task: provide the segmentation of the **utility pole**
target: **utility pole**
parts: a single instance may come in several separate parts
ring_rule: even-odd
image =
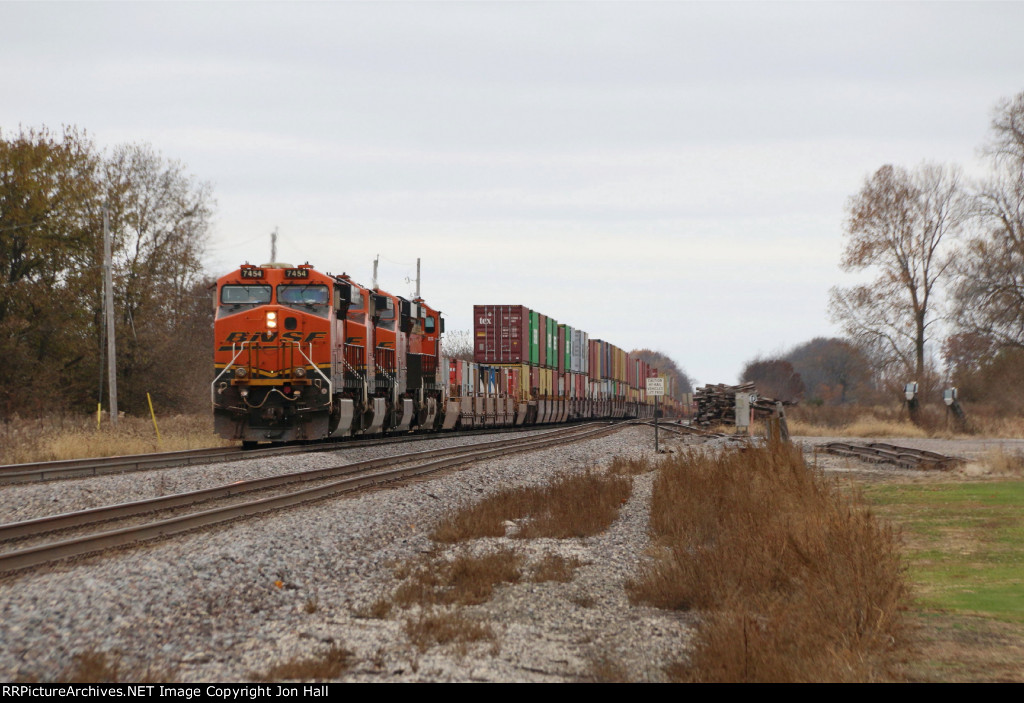
[[[114,316],[112,272],[112,262],[108,207],[104,204],[103,213],[104,255],[104,265],[105,309],[107,344],[109,397],[111,425],[116,427],[118,423],[117,380]]]
[[[277,262],[277,244],[278,228],[276,225],[275,228],[271,235],[271,256],[270,260],[272,264]]]
[[[416,285],[415,298],[418,299],[421,297],[420,294],[420,258],[417,258],[416,279]]]
[[[378,270],[379,254],[374,258],[373,271],[373,276],[372,287],[375,292],[378,288]]]

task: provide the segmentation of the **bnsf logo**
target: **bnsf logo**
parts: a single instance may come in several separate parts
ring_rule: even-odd
[[[244,342],[251,344],[260,343],[269,343],[278,340],[309,344],[326,338],[327,332],[311,332],[304,337],[302,332],[286,332],[282,334],[276,332],[251,332],[237,331],[229,333],[223,342],[223,346],[218,347],[218,351],[231,351],[233,345],[239,345]]]

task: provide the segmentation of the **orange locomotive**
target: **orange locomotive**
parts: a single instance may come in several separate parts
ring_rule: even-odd
[[[215,331],[215,377],[211,387],[216,432],[225,438],[240,439],[246,444],[397,431],[440,428],[446,378],[437,373],[443,319],[420,299],[410,300],[358,285],[345,275],[338,276],[317,272],[309,263],[298,266],[270,262],[259,267],[247,264],[218,280]]]

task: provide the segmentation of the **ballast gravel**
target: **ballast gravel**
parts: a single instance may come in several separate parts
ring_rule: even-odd
[[[558,472],[605,465],[615,457],[654,456],[652,429],[633,426],[603,438],[491,460],[431,478],[355,496],[329,500],[163,541],[0,578],[0,679],[54,681],[82,653],[103,654],[124,673],[185,682],[249,681],[283,662],[318,656],[335,646],[352,652],[340,681],[379,682],[567,682],[621,678],[643,681],[664,681],[664,666],[684,659],[692,646],[693,616],[629,604],[623,585],[635,575],[649,545],[648,520],[652,474],[634,477],[632,493],[609,530],[588,538],[527,540],[496,538],[473,541],[472,550],[516,549],[530,562],[555,554],[581,561],[570,582],[522,582],[499,586],[485,604],[460,607],[460,615],[491,628],[493,640],[416,648],[404,627],[417,614],[395,608],[383,618],[375,605],[397,587],[396,565],[443,552],[426,536],[437,521],[458,507],[505,487],[543,484]],[[356,461],[394,450],[371,448],[315,455],[66,482],[1,488],[2,522],[212,485],[284,471]]]

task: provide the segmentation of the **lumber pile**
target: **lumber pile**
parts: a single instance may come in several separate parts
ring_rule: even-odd
[[[697,388],[693,396],[697,406],[695,424],[706,426],[717,424],[736,425],[736,393],[745,393],[757,398],[750,404],[755,418],[763,418],[775,412],[776,400],[758,395],[755,383],[746,383],[741,385],[711,384]],[[785,406],[793,403],[785,402]]]

